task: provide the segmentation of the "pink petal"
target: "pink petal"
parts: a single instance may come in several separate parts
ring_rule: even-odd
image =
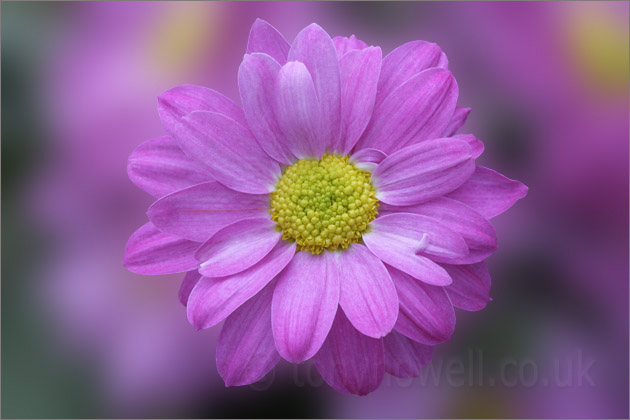
[[[460,130],[465,123],[468,116],[471,110],[471,108],[456,107],[450,120],[441,137],[449,137],[453,136],[456,132]]]
[[[297,253],[289,264],[278,277],[272,304],[272,326],[276,347],[283,358],[294,363],[299,363],[310,358],[319,350],[329,331],[335,317],[339,300],[339,278],[332,254],[326,251],[317,255],[304,251]]]
[[[251,28],[247,48],[247,53],[264,53],[274,58],[278,63],[283,64],[287,61],[287,57],[290,47],[290,46],[283,36],[271,25],[267,22],[261,19],[256,19]]]
[[[265,287],[292,259],[296,248],[295,243],[280,241],[264,258],[250,268],[230,276],[217,278],[202,277],[193,290],[189,299],[187,312],[190,323],[197,329],[208,328],[218,323]]]
[[[221,229],[200,246],[195,256],[201,262],[199,272],[205,277],[221,277],[231,275],[242,271],[250,267],[259,261],[273,249],[280,239],[281,233],[275,229],[276,224],[266,217],[244,219],[233,223]]]
[[[178,191],[160,199],[151,206],[147,213],[150,220],[163,232],[198,242],[203,242],[223,227],[242,219],[268,216],[269,202],[268,195],[254,195],[241,193],[228,188],[215,181],[203,183]]]
[[[369,148],[365,148],[367,149],[362,149],[352,154],[350,158],[350,161],[355,164],[358,168],[369,172],[373,172],[380,162],[388,156],[380,150]]]
[[[427,217],[408,213],[387,214],[371,222],[371,230],[362,236],[364,242],[369,249],[383,261],[405,272],[426,283],[441,286],[450,284],[451,280],[445,270],[425,256],[417,254],[421,252],[442,255],[462,255],[468,250],[463,238],[458,234],[449,230],[437,222]]]
[[[433,351],[433,347],[418,343],[404,336],[396,331],[393,331],[383,339],[385,367],[386,372],[392,375],[403,378],[410,378],[418,376],[421,369],[429,363],[432,357]]]
[[[447,292],[453,305],[462,309],[470,311],[475,311],[483,309],[490,300],[489,292],[491,284],[491,279],[487,267],[482,261],[481,263],[466,265],[443,265],[453,280],[452,284],[446,287]]]
[[[388,154],[407,146],[441,136],[448,124],[456,103],[458,95],[458,86],[450,71],[438,68],[431,68],[415,75],[397,88],[379,104],[375,105],[372,118],[362,137],[357,144],[357,149],[366,148],[376,148]]]
[[[316,367],[325,381],[333,388],[340,392],[361,395],[366,395],[378,388],[384,376],[384,361],[382,340],[372,338],[364,335],[355,329],[346,317],[342,310],[338,310],[333,326],[326,340],[314,358]]]
[[[335,46],[329,35],[317,24],[311,24],[302,30],[296,37],[289,52],[288,60],[302,62],[311,74],[320,104],[323,126],[323,140],[330,150],[337,143],[340,135],[341,113],[341,88],[339,64]]]
[[[209,173],[218,181],[229,188],[245,193],[256,194],[262,194],[272,192],[280,175],[280,169],[277,163],[268,156],[260,147],[249,130],[243,125],[221,114],[204,111],[195,111],[182,119],[182,127],[177,137],[178,143],[187,155],[193,157],[199,162],[205,165]]]
[[[132,182],[142,189],[155,197],[160,197],[195,184],[211,180],[211,176],[203,167],[187,157],[170,137],[165,136],[146,141],[138,146],[131,154],[128,160],[127,172]]]
[[[279,72],[276,80],[274,110],[278,125],[285,139],[286,144],[293,155],[299,158],[320,158],[324,151],[324,144],[322,136],[322,116],[320,106],[312,79],[305,65],[299,62],[292,61],[284,65]]]
[[[400,312],[396,323],[395,330],[415,341],[428,345],[435,345],[448,340],[454,331],[456,319],[453,307],[446,292],[445,288],[426,284],[415,279],[407,274],[392,267],[388,267],[400,298]]]
[[[278,125],[273,110],[273,105],[275,98],[275,87],[276,79],[281,67],[271,56],[259,53],[245,55],[239,69],[238,76],[239,90],[248,124],[258,143],[267,154],[279,162],[289,165],[295,161],[295,157],[292,153]]]
[[[483,167],[477,167],[473,175],[462,185],[448,195],[449,197],[465,203],[477,211],[484,217],[488,219],[492,218],[502,213],[511,207],[515,202],[527,195],[528,187],[518,181],[512,180],[490,169]]]
[[[165,92],[158,96],[158,112],[164,127],[171,137],[176,138],[176,133],[180,130],[181,118],[194,111],[202,110],[214,112],[222,114],[242,124],[246,123],[242,109],[230,99],[215,91],[204,87],[191,85],[181,85]],[[194,156],[189,155],[189,157],[194,158]]]
[[[389,213],[379,217],[371,223],[371,230],[367,235],[370,242],[380,240],[397,240],[409,245],[410,250],[414,248],[418,252],[422,252],[431,256],[448,257],[461,257],[468,254],[468,248],[461,234],[449,228],[449,226],[436,219],[424,215],[409,213]],[[424,243],[417,248],[416,242]]]
[[[417,205],[397,207],[384,204],[379,207],[380,215],[394,214],[402,212],[411,213],[427,216],[437,221],[452,231],[459,233],[465,241],[469,249],[467,256],[433,258],[436,262],[452,262],[456,264],[467,264],[482,261],[493,253],[497,247],[497,238],[495,230],[489,222],[475,211],[466,205],[458,201],[444,197],[442,197]]]
[[[459,134],[452,136],[452,138],[465,141],[470,145],[472,152],[472,156],[476,159],[483,153],[484,149],[484,144],[473,135],[471,134]]]
[[[439,47],[435,44],[422,41],[412,41],[398,47],[388,54],[383,60],[381,75],[379,80],[376,104],[379,105],[388,96],[401,85],[417,74],[427,69],[436,67],[444,69],[448,68],[448,61],[445,55]]]
[[[334,253],[341,277],[339,303],[355,328],[365,335],[375,338],[383,337],[391,331],[396,321],[398,313],[398,298],[395,287],[387,270],[382,262],[364,246],[359,244],[353,244],[346,251]]]
[[[450,138],[430,140],[400,150],[390,155],[381,162],[372,174],[372,182],[377,191],[376,196],[380,201],[397,206],[416,204],[439,197],[454,190],[463,184],[475,172],[475,165],[470,146],[464,141]]]
[[[337,53],[338,57],[340,58],[348,52],[352,50],[361,50],[368,47],[366,43],[356,38],[354,34],[349,37],[337,36],[333,38],[333,42],[335,46]]]
[[[365,129],[371,117],[376,93],[376,88],[379,77],[382,53],[379,47],[369,47],[361,50],[353,50],[344,55],[339,62],[341,77],[341,135],[339,144],[332,148],[344,155],[348,154],[352,149]]]
[[[152,223],[148,222],[132,234],[126,246],[123,264],[129,271],[139,274],[151,275],[176,273],[189,271],[198,267],[199,263],[194,257],[196,251],[200,244],[162,233]]]
[[[178,299],[182,305],[186,306],[191,293],[194,287],[199,281],[201,277],[197,270],[193,270],[186,273],[180,287],[178,294]]]
[[[231,314],[225,321],[218,339],[216,351],[217,370],[223,379],[226,386],[234,386],[251,384],[261,379],[280,361],[280,357],[275,348],[271,327],[271,299],[273,295],[273,288],[271,284]]]

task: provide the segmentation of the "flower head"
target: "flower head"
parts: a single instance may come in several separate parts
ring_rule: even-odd
[[[472,134],[457,134],[470,110],[456,106],[459,90],[442,51],[436,45],[418,40],[402,45],[383,58],[379,47],[368,46],[353,36],[332,38],[315,23],[302,30],[291,45],[269,24],[257,19],[252,28],[246,54],[238,73],[242,107],[211,89],[183,85],[159,95],[159,113],[168,135],[142,144],[129,157],[129,178],[158,199],[148,210],[149,222],[132,235],[126,248],[125,265],[134,272],[149,274],[187,272],[179,294],[196,329],[212,327],[225,319],[217,347],[217,368],[227,385],[243,385],[259,380],[282,358],[296,364],[312,358],[326,382],[339,391],[364,395],[377,388],[385,372],[402,377],[415,376],[430,359],[433,346],[449,339],[455,327],[454,305],[467,310],[481,310],[489,299],[490,277],[483,261],[496,250],[496,233],[487,219],[502,213],[527,192],[526,186],[475,164],[484,147]]]

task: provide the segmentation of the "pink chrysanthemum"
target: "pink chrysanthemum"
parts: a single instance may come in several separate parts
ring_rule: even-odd
[[[528,188],[474,162],[484,147],[473,135],[457,134],[470,110],[456,106],[458,87],[439,46],[419,40],[404,44],[382,59],[381,48],[369,46],[352,36],[332,38],[315,23],[302,30],[291,46],[270,24],[257,19],[251,30],[247,51],[238,73],[242,107],[211,89],[183,85],[159,95],[158,111],[168,135],[142,143],[130,156],[128,170],[133,182],[159,199],[147,210],[150,221],[133,234],[126,248],[125,265],[133,272],[144,274],[187,272],[179,293],[190,321],[199,330],[225,321],[217,346],[217,368],[227,385],[245,385],[261,379],[282,358],[296,364],[312,358],[325,381],[338,391],[364,395],[377,388],[385,372],[402,377],[416,376],[432,356],[432,346],[448,340],[455,327],[454,305],[466,310],[481,310],[489,299],[490,278],[483,260],[496,250],[496,234],[488,219],[500,214],[525,195]]]

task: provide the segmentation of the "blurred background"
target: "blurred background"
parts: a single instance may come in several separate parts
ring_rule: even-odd
[[[176,417],[405,417],[565,418],[628,417],[628,126],[628,2],[431,3],[289,2],[177,2],[6,2],[2,4],[2,414],[3,418]],[[127,180],[126,157],[141,142],[164,134],[156,112],[156,95],[183,82],[212,87],[239,102],[236,76],[251,25],[257,16],[271,22],[291,41],[302,27],[316,21],[332,35],[353,35],[388,52],[404,42],[421,39],[438,43],[446,53],[461,90],[459,105],[473,108],[463,131],[484,140],[487,149],[479,162],[528,185],[530,195],[493,221],[499,235],[499,251],[487,261],[493,278],[492,301],[481,313],[457,311],[458,324],[452,340],[435,348],[434,359],[425,371],[460,360],[465,371],[461,383],[428,377],[403,381],[387,376],[379,389],[365,398],[339,394],[324,385],[312,365],[281,364],[257,385],[226,389],[213,364],[219,327],[195,333],[176,297],[181,276],[144,277],[128,273],[121,265],[126,239],[145,219],[145,212],[152,199]],[[510,377],[495,381],[511,362]]]

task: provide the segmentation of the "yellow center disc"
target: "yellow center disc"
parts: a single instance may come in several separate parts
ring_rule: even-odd
[[[344,249],[354,242],[358,242],[362,234],[367,231],[369,222],[376,218],[378,204],[374,189],[370,182],[370,174],[358,168],[345,157],[326,154],[319,160],[300,160],[287,168],[279,181],[275,192],[271,194],[271,206],[270,211],[272,220],[276,222],[281,230],[283,239],[296,241],[299,250],[306,250],[316,254],[320,253],[325,249],[329,250]]]

